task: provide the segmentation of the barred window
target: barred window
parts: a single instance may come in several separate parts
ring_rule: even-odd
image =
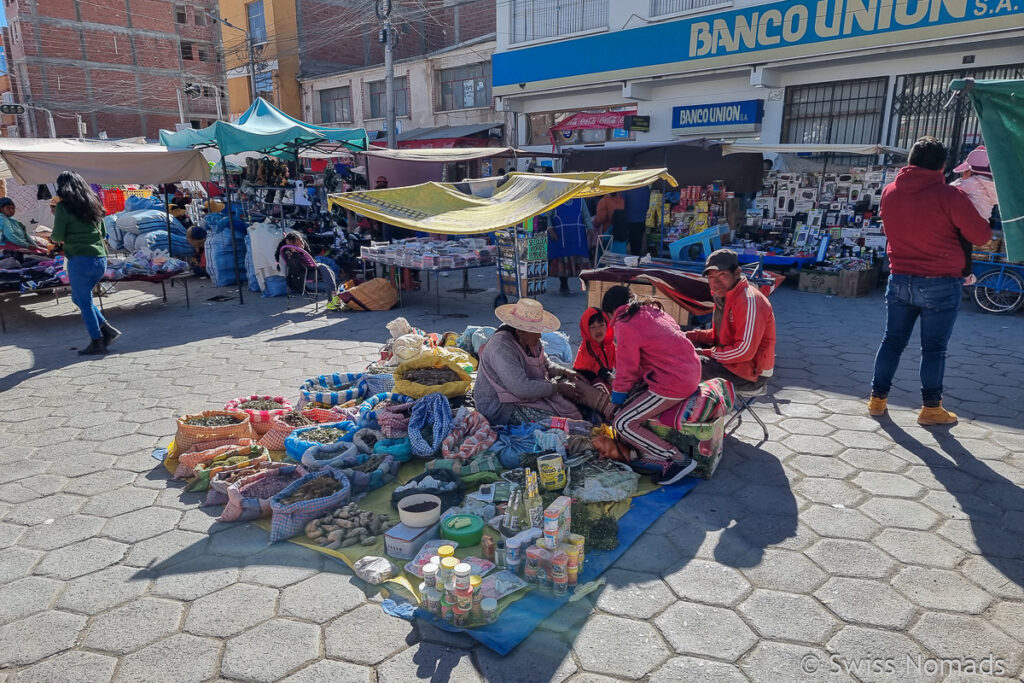
[[[326,89],[319,91],[320,103],[320,123],[352,122],[352,104],[350,86]]]
[[[485,62],[441,70],[438,75],[439,83],[439,111],[446,111],[475,108],[489,107],[491,98],[491,66],[489,62]]]
[[[367,89],[368,109],[367,118],[383,118],[387,116],[386,95],[386,80],[381,80],[368,83]],[[408,77],[394,77],[394,91],[396,116],[401,117],[409,116],[408,95],[409,97]]]
[[[650,16],[655,17],[689,10],[693,10],[725,4],[727,0],[650,0]]]
[[[888,82],[886,77],[791,87],[786,89],[782,139],[782,143],[803,144],[868,144],[880,142]]]
[[[512,26],[512,43],[520,43],[601,28],[608,28],[608,0],[509,0],[511,6]]]

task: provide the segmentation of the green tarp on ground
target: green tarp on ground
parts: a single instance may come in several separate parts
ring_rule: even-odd
[[[982,80],[961,79],[952,81],[950,88],[955,91],[965,91],[971,99],[979,118],[996,186],[1007,258],[1011,262],[1024,261],[1024,80]]]

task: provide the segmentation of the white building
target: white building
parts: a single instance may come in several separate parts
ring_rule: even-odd
[[[585,120],[592,128],[553,131],[558,150],[571,152],[569,167],[654,166],[666,161],[684,184],[729,177],[737,186],[759,181],[760,160],[721,158],[717,150],[665,145],[697,138],[759,139],[761,143],[880,143],[907,148],[924,133],[940,137],[959,158],[981,141],[976,117],[963,96],[946,109],[952,78],[1024,78],[1024,2],[1005,0],[795,0],[790,2],[743,0],[509,0],[498,3],[494,82],[497,109],[515,113],[515,143],[540,152],[551,151],[550,126],[578,112],[632,112],[649,119],[649,132],[625,131],[621,114]]]
[[[503,136],[504,116],[493,111],[491,87],[491,57],[496,45],[493,38],[467,43],[430,54],[396,62],[394,67],[399,148],[485,146],[501,145]],[[307,120],[322,124],[365,128],[371,137],[386,137],[385,70],[382,65],[339,73],[301,79],[303,107]]]

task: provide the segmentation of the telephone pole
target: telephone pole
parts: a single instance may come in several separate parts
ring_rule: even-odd
[[[392,0],[376,0],[375,8],[377,17],[382,21],[382,27],[380,33],[380,42],[384,44],[386,77],[385,82],[386,94],[386,121],[387,147],[391,149],[397,148],[396,114],[396,108],[394,86],[394,71],[393,58],[394,32],[391,20]]]

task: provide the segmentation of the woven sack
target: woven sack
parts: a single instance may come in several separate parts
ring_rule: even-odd
[[[224,411],[240,411],[249,415],[254,429],[258,435],[266,434],[271,428],[271,421],[272,417],[284,414],[292,409],[292,405],[281,396],[252,395],[245,397],[240,397],[228,402],[225,406]],[[264,410],[242,409],[237,405],[252,400],[269,400],[281,404],[281,409]]]
[[[441,356],[428,353],[423,354],[412,360],[403,363],[395,370],[395,392],[415,398],[421,398],[432,393],[439,393],[450,398],[466,395],[471,383],[471,378],[468,372],[454,360]],[[425,369],[447,369],[455,373],[457,379],[440,385],[431,385],[423,384],[404,378],[409,371]]]
[[[324,404],[314,403],[307,403],[300,411],[302,415],[318,423],[333,422],[338,421],[339,417],[332,409],[324,406]]]
[[[415,404],[411,403],[404,403],[400,404],[387,404],[382,408],[378,408],[375,412],[380,431],[384,437],[391,439],[407,438],[408,434],[408,427],[412,409]]]
[[[368,455],[364,454],[356,454],[355,461],[343,468],[338,468],[340,472],[348,478],[352,487],[351,497],[361,496],[371,491],[379,488],[395,480],[400,464],[393,456],[385,454]],[[381,461],[369,472],[355,470],[354,467],[365,464],[372,458],[377,458]]]
[[[264,447],[272,451],[280,451],[285,450],[285,440],[290,433],[301,427],[289,425],[282,419],[281,415],[272,417],[271,422],[271,429],[259,440],[259,445]]]
[[[497,433],[493,430],[485,417],[479,411],[464,407],[459,409],[452,426],[452,430],[444,440],[441,446],[442,456],[447,459],[467,460],[485,451],[497,440]]]
[[[350,310],[359,311],[383,311],[391,309],[398,301],[398,291],[385,278],[374,278],[349,290],[339,293],[340,298]]]
[[[197,465],[193,472],[193,476],[186,490],[190,492],[208,491],[213,476],[219,473],[255,465],[262,462],[270,462],[269,451],[254,444],[244,449],[239,449],[227,452],[208,463]]]
[[[355,424],[349,421],[326,423],[314,426],[300,428],[292,432],[285,440],[286,455],[297,462],[301,461],[303,454],[312,446],[323,445],[318,442],[303,439],[302,434],[307,431],[318,428],[338,428],[346,431],[345,435],[338,439],[338,441],[351,442],[353,436],[357,429]]]
[[[201,442],[189,450],[178,456],[178,464],[174,474],[175,478],[184,479],[192,476],[197,466],[204,465],[233,452],[249,451],[256,443],[254,439],[246,438],[241,438],[222,442],[218,441],[216,446],[209,446],[205,443]]]
[[[393,392],[395,385],[395,379],[393,373],[389,372],[369,373],[364,374],[360,384],[364,389],[365,396],[372,396],[381,393]]]
[[[347,478],[335,470],[329,468],[319,472],[308,474],[294,481],[270,499],[270,507],[272,515],[270,538],[271,543],[290,538],[303,531],[306,524],[310,521],[349,502],[351,491],[351,486]],[[332,495],[318,498],[290,503],[282,502],[302,485],[319,477],[330,477],[341,483],[341,488]]]
[[[262,470],[229,485],[227,489],[227,502],[218,522],[248,521],[271,516],[270,499],[289,485],[307,474],[301,466],[273,463],[280,466]]]
[[[364,453],[368,454],[374,452],[374,448],[377,443],[385,438],[383,434],[377,430],[364,428],[357,431],[353,436],[353,441],[360,453]]]
[[[358,463],[357,458],[359,454],[358,449],[354,443],[343,441],[339,441],[332,444],[315,444],[309,447],[301,456],[301,464],[309,471],[318,471],[328,467],[338,469]]]
[[[373,452],[392,456],[398,463],[408,462],[413,457],[410,443],[408,438],[402,438],[398,439],[382,439],[375,444]]]
[[[209,476],[209,487],[202,507],[226,504],[228,500],[227,491],[229,486],[263,470],[284,466],[286,464],[271,461],[268,456],[262,456],[237,465],[220,469]]]
[[[359,406],[360,412],[360,416],[358,422],[359,428],[369,427],[375,429],[380,427],[377,417],[377,412],[383,407],[382,404],[411,403],[415,401],[410,397],[394,393],[382,392],[370,397]]]
[[[359,398],[364,394],[359,385],[363,377],[363,373],[335,373],[328,375],[322,375],[306,380],[300,388],[300,394],[304,403],[315,402],[331,406],[340,405]]]
[[[220,439],[245,438],[253,438],[257,436],[253,430],[249,416],[245,413],[234,411],[205,411],[197,415],[187,415],[177,419],[177,430],[173,445],[174,452],[169,455],[177,456],[188,451],[198,442]],[[230,415],[240,419],[237,424],[215,427],[206,427],[186,424],[185,420],[195,416],[210,417],[219,415]]]

